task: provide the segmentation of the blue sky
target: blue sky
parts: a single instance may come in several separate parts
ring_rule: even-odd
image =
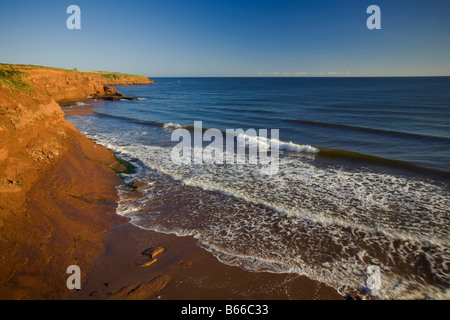
[[[0,21],[0,62],[33,64],[85,70],[104,70],[143,74],[151,77],[168,76],[376,76],[450,75],[450,0],[310,0],[306,1],[260,0],[231,0],[85,1],[5,1],[1,0]],[[381,8],[382,30],[368,30],[366,8],[373,3]],[[67,7],[73,3],[81,8],[81,30],[66,29]]]

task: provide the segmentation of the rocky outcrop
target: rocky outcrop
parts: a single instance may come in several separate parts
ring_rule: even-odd
[[[139,100],[138,98],[134,97],[130,97],[124,96],[122,92],[117,92],[116,89],[112,88],[113,87],[104,86],[104,94],[100,93],[97,93],[92,97],[96,99],[107,100],[115,101],[124,100]]]
[[[97,73],[29,66],[6,65],[0,63],[0,283],[0,299],[59,299],[71,293],[64,285],[67,277],[66,269],[69,265],[78,264],[82,270],[86,270],[94,256],[102,250],[101,238],[104,231],[124,220],[115,214],[117,196],[115,187],[122,182],[113,169],[119,165],[112,152],[88,139],[63,118],[63,113],[58,102],[66,100],[79,100],[91,96],[119,95],[118,91],[106,85],[151,84],[151,80],[145,77],[102,73]]]

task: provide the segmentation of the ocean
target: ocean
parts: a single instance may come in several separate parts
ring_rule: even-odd
[[[367,298],[396,299],[450,298],[450,100],[450,77],[419,77],[415,78],[154,78],[156,85],[116,87],[127,96],[138,97],[138,101],[85,101],[63,107],[67,119],[88,137],[109,148],[136,167],[135,173],[122,175],[127,184],[138,181],[147,183],[138,198],[126,185],[119,188],[120,200],[117,212],[130,218],[132,223],[140,228],[196,238],[199,246],[211,252],[219,261],[251,271],[300,274],[334,288],[341,294],[357,292]],[[202,121],[203,130],[216,129],[224,133],[229,129],[280,130],[277,138],[258,139],[245,134],[247,150],[275,142],[280,147],[277,172],[269,175],[262,172],[260,163],[199,163],[179,164],[172,162],[172,152],[179,140],[173,141],[172,136],[179,128],[193,134],[196,121]],[[374,267],[379,269],[379,287],[370,287],[368,270]]]

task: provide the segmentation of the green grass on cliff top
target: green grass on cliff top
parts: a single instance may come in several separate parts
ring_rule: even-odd
[[[19,69],[23,70],[28,69],[44,69],[63,70],[67,70],[65,69],[41,66],[33,65],[11,64],[1,63],[0,63],[0,68],[4,68],[14,70]]]
[[[147,77],[139,75],[124,74],[122,73],[116,72],[96,71],[82,71],[81,73],[93,75],[98,75],[105,79],[110,80],[116,80],[134,78],[147,78]]]
[[[31,74],[24,72],[15,70],[11,70],[0,68],[0,84],[5,85],[10,88],[14,90],[15,89],[29,91],[33,91],[34,89],[28,82],[24,80],[24,79]]]
[[[10,64],[0,63],[0,69],[7,71],[15,71],[19,70],[36,69],[43,69],[56,70],[63,71],[71,73],[77,73],[91,75],[95,75],[100,76],[105,79],[111,81],[123,79],[136,78],[148,78],[142,75],[138,75],[126,74],[117,72],[97,71],[80,71],[68,69],[49,67],[32,65]],[[2,78],[3,80],[3,75],[0,73],[0,82]],[[22,72],[23,74],[28,76],[29,74]]]

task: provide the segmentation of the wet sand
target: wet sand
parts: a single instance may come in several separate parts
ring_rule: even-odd
[[[210,253],[197,246],[197,240],[191,237],[179,237],[140,229],[129,223],[125,223],[109,230],[104,240],[105,251],[95,260],[94,265],[83,279],[82,289],[70,295],[69,299],[84,299],[101,300],[105,299],[148,300],[292,300],[333,299],[344,299],[335,290],[305,277],[292,274],[277,274],[245,271],[238,267],[225,265],[220,262]],[[157,256],[157,262],[149,267],[141,268],[136,265],[146,259],[141,254],[146,248],[162,246],[166,250]]]

